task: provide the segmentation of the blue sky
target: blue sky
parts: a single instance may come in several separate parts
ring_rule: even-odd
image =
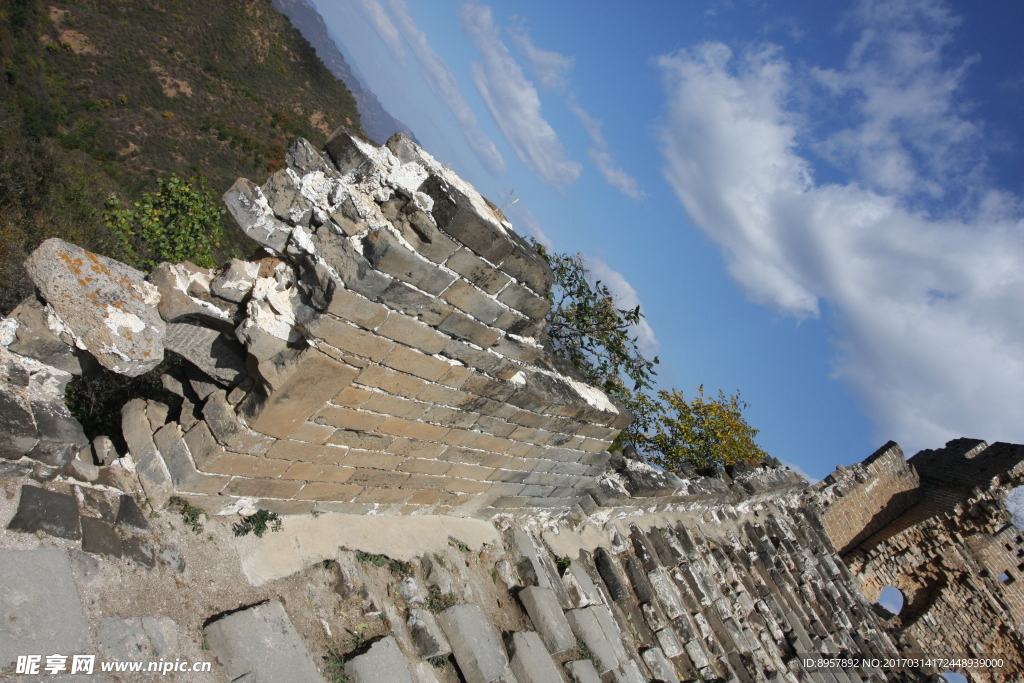
[[[1024,68],[1018,37],[1024,18],[1021,3],[951,3],[922,0],[805,3],[732,1],[623,3],[457,2],[410,0],[316,0],[317,7],[360,75],[392,114],[410,126],[425,148],[505,209],[519,232],[535,236],[562,252],[582,252],[593,272],[619,295],[624,308],[641,303],[648,324],[638,331],[645,350],[661,357],[660,382],[692,394],[696,388],[740,390],[763,449],[816,478],[865,457],[890,438],[911,454],[958,436],[1022,442],[1021,400],[1024,395],[1024,220],[1021,162]]]

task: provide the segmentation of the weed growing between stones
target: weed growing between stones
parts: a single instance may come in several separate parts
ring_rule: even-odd
[[[348,675],[344,673],[344,666],[347,661],[346,655],[333,650],[325,657],[325,672],[330,683],[350,683],[351,679]]]
[[[405,562],[398,560],[391,560],[388,566],[389,571],[403,578],[412,576],[414,571],[414,565],[410,562]]]
[[[193,505],[183,498],[177,497],[170,497],[168,506],[180,512],[185,523],[190,526],[193,532],[198,535],[202,533],[203,529],[203,522],[201,518],[209,519],[208,513],[201,509]]]
[[[458,600],[452,593],[443,593],[435,586],[430,586],[428,590],[428,597],[425,605],[426,609],[433,613],[439,613],[459,603]]]
[[[581,638],[577,636],[577,648],[580,654],[580,659],[585,659],[590,661],[599,672],[600,670],[600,665],[595,655],[588,647]]]
[[[233,532],[236,537],[244,536],[251,532],[257,537],[260,538],[269,530],[273,532],[280,531],[282,527],[282,522],[278,513],[269,511],[265,509],[260,509],[252,515],[244,517],[232,526]]]
[[[437,655],[439,656],[432,657],[427,660],[434,668],[441,669],[448,668],[452,666],[449,656],[443,655]]]
[[[361,551],[356,553],[356,558],[360,563],[371,564],[376,567],[382,567],[387,563],[388,559],[386,556],[378,554],[369,554]]]
[[[569,556],[563,556],[565,557],[556,558],[555,563],[558,570],[560,576],[566,572],[570,566],[572,561]]]

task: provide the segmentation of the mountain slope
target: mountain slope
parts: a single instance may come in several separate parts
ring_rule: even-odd
[[[379,101],[374,93],[365,87],[341,53],[318,11],[305,0],[272,0],[279,11],[290,19],[292,23],[313,46],[322,60],[335,76],[342,80],[354,96],[357,102],[363,127],[368,137],[382,144],[396,132],[401,132],[415,141],[415,136],[407,126],[390,115]]]
[[[0,78],[0,241],[0,314],[32,291],[20,263],[46,237],[59,236],[97,250],[108,250],[112,242],[101,215],[107,194],[115,191],[123,202],[155,189],[157,178],[173,174],[204,174],[218,197],[240,175],[260,182],[281,165],[288,140],[302,135],[318,146],[339,124],[362,133],[355,98],[317,56],[315,50],[267,0],[154,0],[140,4],[101,0],[45,3],[35,0],[0,0],[0,49],[5,78]],[[224,254],[250,249],[231,219],[224,222],[233,237]]]

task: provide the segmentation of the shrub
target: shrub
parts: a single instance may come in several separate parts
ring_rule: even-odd
[[[740,399],[739,393],[728,396],[720,390],[716,398],[706,397],[701,385],[696,396],[688,402],[681,391],[659,391],[660,407],[655,423],[655,433],[645,439],[653,453],[649,460],[669,470],[677,469],[683,462],[695,466],[730,465],[742,461],[760,461],[766,454],[753,440],[759,430],[750,427],[741,414],[748,405]]]
[[[144,193],[141,201],[128,208],[122,208],[115,194],[108,196],[104,218],[106,224],[117,237],[117,247],[125,259],[140,268],[151,271],[160,261],[176,262],[189,260],[203,267],[217,267],[215,252],[223,237],[222,216],[227,212],[206,185],[205,179],[200,176],[184,178],[173,173],[169,179],[158,179],[159,190],[155,193]]]
[[[201,518],[209,519],[208,513],[201,509],[193,505],[183,498],[177,497],[171,497],[168,502],[169,507],[176,509],[181,513],[183,521],[191,527],[192,531],[198,535],[203,531],[203,521]]]

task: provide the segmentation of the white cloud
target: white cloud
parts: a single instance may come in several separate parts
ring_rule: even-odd
[[[467,33],[473,40],[482,58],[482,64],[474,63],[471,68],[472,79],[495,121],[518,156],[543,182],[555,188],[562,188],[572,184],[578,179],[582,169],[580,163],[566,159],[565,151],[554,130],[541,114],[541,103],[536,89],[525,77],[522,70],[500,38],[489,7],[470,4],[461,7],[460,14]]]
[[[594,144],[588,151],[588,156],[608,183],[627,196],[637,200],[643,200],[646,195],[640,190],[638,182],[615,162],[607,142],[602,132],[602,122],[594,118],[579,105],[571,92],[567,99],[567,104],[572,112],[580,119],[584,127]]]
[[[516,46],[529,60],[534,75],[545,89],[565,93],[565,100],[568,107],[580,120],[594,145],[588,151],[588,155],[594,165],[609,184],[627,196],[639,200],[645,197],[636,179],[631,176],[616,163],[607,141],[602,132],[602,122],[592,116],[580,106],[575,95],[570,89],[569,77],[574,65],[573,58],[556,52],[537,48],[524,28],[520,27],[509,32]]]
[[[358,4],[362,12],[391,53],[394,59],[404,67],[406,65],[405,53],[398,30],[392,22],[378,0],[360,0]]]
[[[954,22],[937,2],[864,2],[853,18],[861,32],[844,70],[812,72],[806,81],[829,82],[833,98],[844,101],[851,126],[816,142],[810,139],[813,128],[830,123],[786,108],[802,81],[777,49],[769,47],[736,56],[722,43],[709,43],[659,58],[668,99],[668,123],[661,136],[667,178],[694,222],[723,248],[729,271],[752,299],[798,317],[817,316],[824,300],[837,320],[837,374],[855,388],[879,430],[878,439],[896,438],[909,453],[961,436],[1022,442],[1024,437],[1019,404],[1024,391],[1024,268],[1024,222],[1019,198],[983,185],[977,126],[963,117],[957,96],[966,65],[947,65],[942,51]],[[851,179],[845,184],[815,183],[811,163],[801,154],[801,143],[821,146]]]
[[[463,97],[452,73],[445,63],[430,45],[425,34],[416,24],[404,0],[387,0],[389,8],[397,21],[398,28],[419,63],[425,80],[438,99],[452,112],[468,144],[487,171],[498,176],[506,171],[505,161],[496,146],[479,127],[477,118]],[[362,0],[367,3],[376,0]]]
[[[618,307],[622,309],[633,309],[639,306],[643,309],[637,292],[621,273],[614,270],[602,259],[594,257],[585,257],[586,266],[595,280],[602,282],[610,291]],[[647,320],[643,317],[637,325],[633,326],[638,348],[645,357],[652,358],[656,355],[660,347],[660,343]]]
[[[569,87],[569,77],[574,67],[574,58],[552,51],[537,48],[523,27],[508,30],[511,38],[517,49],[525,55],[530,62],[534,75],[544,89],[557,92],[563,92]]]

